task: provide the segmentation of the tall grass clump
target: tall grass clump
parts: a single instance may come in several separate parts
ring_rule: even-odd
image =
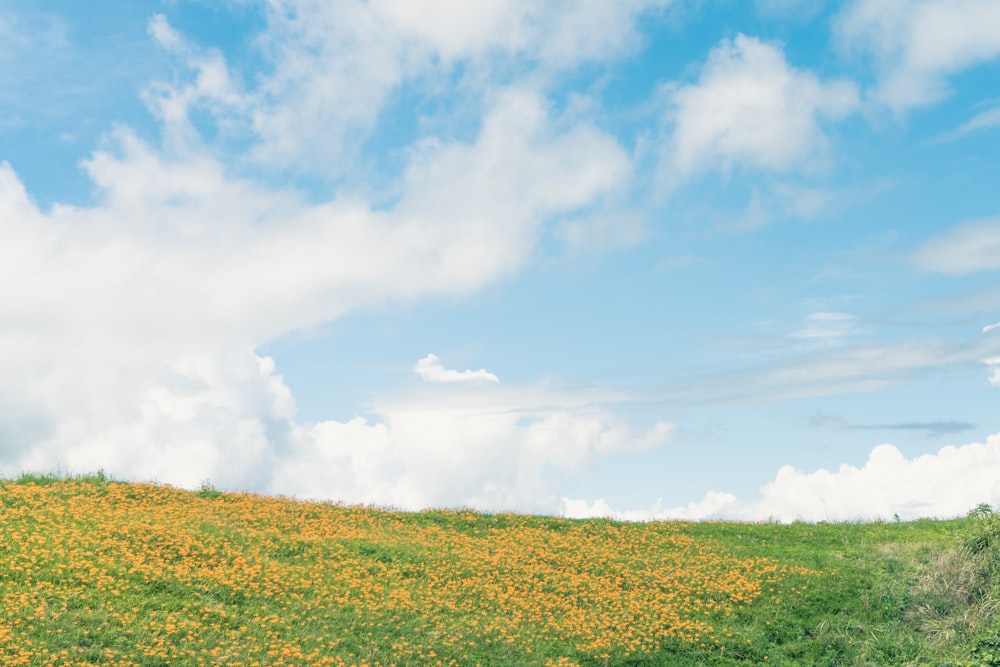
[[[933,646],[972,647],[971,661],[959,663],[976,666],[1000,666],[1000,515],[989,504],[982,504],[968,512],[964,529],[950,548],[944,551],[927,567],[915,592],[911,616]]]

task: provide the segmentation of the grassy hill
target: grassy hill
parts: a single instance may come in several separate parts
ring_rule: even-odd
[[[984,506],[960,520],[846,524],[626,523],[456,511],[405,513],[214,491],[189,492],[165,486],[116,482],[98,476],[70,479],[32,475],[0,484],[0,665],[543,665],[1000,665],[1000,585],[1000,519]]]

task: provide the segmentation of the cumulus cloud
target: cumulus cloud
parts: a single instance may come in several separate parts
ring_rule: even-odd
[[[633,510],[615,510],[603,499],[598,499],[592,502],[580,499],[561,498],[560,514],[568,518],[610,518],[622,521],[658,521],[697,520],[718,518],[720,513],[737,502],[736,496],[726,493],[712,492],[706,494],[701,500],[692,502],[684,506],[672,508],[665,508],[659,499],[652,508]]]
[[[1000,54],[1000,6],[992,0],[856,0],[841,13],[836,22],[836,33],[847,48],[869,54],[873,57],[879,70],[879,81],[874,94],[875,99],[898,111],[935,102],[949,94],[948,77],[966,69],[996,59]]]
[[[417,370],[428,381],[419,392],[384,397],[370,408],[369,418],[304,424],[296,416],[295,399],[272,360],[255,353],[257,346],[292,331],[315,326],[357,308],[445,293],[461,295],[520,270],[546,227],[585,215],[624,185],[631,168],[629,157],[616,139],[585,120],[557,117],[538,86],[492,81],[485,84],[474,133],[461,139],[426,135],[408,148],[389,203],[349,189],[304,193],[241,166],[261,156],[297,159],[313,148],[325,159],[350,160],[334,149],[354,125],[368,127],[378,118],[385,97],[409,72],[408,51],[379,37],[389,20],[374,3],[341,2],[336,12],[324,3],[274,1],[260,42],[273,66],[250,91],[241,87],[242,74],[217,51],[192,44],[160,15],[150,20],[149,35],[185,66],[175,79],[146,87],[145,100],[164,131],[161,143],[144,139],[125,125],[112,129],[82,165],[94,186],[93,205],[38,207],[10,164],[0,161],[0,281],[9,288],[0,291],[0,474],[31,470],[105,471],[115,476],[194,486],[207,479],[223,487],[411,507],[442,505],[555,510],[559,477],[608,453],[660,445],[669,437],[669,423],[636,434],[612,415],[616,395],[539,385],[502,387],[491,372],[448,370],[431,356],[418,362]],[[191,119],[194,109],[207,109],[220,124],[227,116],[252,130],[226,150],[239,150],[238,159],[224,162]],[[441,58],[469,56],[458,35],[430,35]],[[621,34],[646,3],[619,7]],[[576,59],[587,57],[587,39],[561,46]],[[441,2],[439,10],[460,19],[465,9]]]
[[[669,92],[671,107],[667,117],[674,125],[667,161],[668,168],[681,178],[716,168],[726,172],[742,166],[777,171],[806,167],[821,158],[828,143],[820,121],[840,118],[859,107],[858,93],[854,84],[842,80],[823,82],[811,73],[790,66],[779,47],[745,35],[730,40],[723,40],[709,55],[697,83],[677,87]]]
[[[494,374],[482,369],[475,371],[470,370],[460,371],[444,368],[437,356],[429,353],[426,357],[420,359],[413,370],[425,381],[446,383],[455,382],[469,382],[482,381],[499,382],[499,378]]]
[[[917,266],[924,270],[947,274],[959,275],[1000,269],[1000,218],[991,218],[966,223],[926,242],[914,252],[913,258]]]
[[[37,209],[9,164],[0,165],[0,275],[6,285],[23,285],[0,294],[2,325],[0,362],[5,390],[25,398],[44,425],[31,431],[54,435],[36,447],[37,437],[24,437],[24,449],[6,458],[7,470],[70,467],[75,470],[103,469],[116,474],[187,484],[210,477],[230,486],[267,487],[266,473],[282,455],[295,426],[289,416],[291,402],[261,388],[274,378],[258,369],[251,347],[289,331],[325,321],[361,305],[437,292],[464,292],[519,268],[547,215],[582,207],[615,183],[628,164],[618,144],[585,125],[560,134],[548,126],[544,105],[533,96],[519,93],[504,99],[486,119],[477,143],[428,146],[406,173],[408,188],[394,209],[377,211],[354,198],[307,205],[293,193],[230,177],[218,163],[203,155],[167,156],[123,130],[85,164],[100,191],[100,203],[92,208],[55,207],[47,213]]]
[[[518,55],[546,62],[548,66],[566,67],[594,59],[605,59],[612,55],[634,49],[637,41],[636,20],[642,13],[669,5],[671,0],[630,0],[614,3],[591,0],[572,2],[565,0],[543,3],[520,0],[490,0],[473,5],[447,0],[423,0],[419,2],[400,3],[389,0],[375,0],[371,5],[374,11],[384,17],[403,35],[425,44],[446,61],[466,57],[480,57],[498,52]]]
[[[414,391],[376,401],[370,408],[379,417],[374,423],[358,417],[348,422],[327,421],[297,430],[289,454],[279,461],[269,490],[319,498],[333,498],[413,509],[428,507],[461,505],[490,510],[513,509],[554,513],[558,508],[558,482],[561,476],[573,474],[611,453],[637,451],[661,446],[672,438],[674,425],[662,421],[644,433],[635,433],[606,409],[614,393],[558,387],[548,383],[506,386],[490,381],[477,383],[428,383]]]
[[[55,332],[76,331],[82,322],[144,345],[155,341],[172,346],[219,339],[256,343],[332,318],[360,305],[436,292],[465,292],[516,270],[532,248],[541,226],[551,215],[583,207],[619,184],[629,165],[618,143],[583,124],[559,133],[550,126],[543,102],[533,95],[516,92],[502,98],[484,120],[483,131],[474,144],[441,143],[425,148],[406,171],[403,195],[394,209],[376,210],[357,198],[332,199],[312,206],[294,194],[230,176],[221,164],[205,155],[169,156],[121,130],[85,164],[99,191],[100,204],[92,208],[57,207],[44,214],[31,201],[10,165],[0,165],[0,255],[6,284],[30,284],[30,291],[6,290],[0,299],[12,322],[10,332],[24,333],[24,345]],[[46,331],[26,331],[34,325]]]
[[[944,447],[936,453],[907,459],[893,444],[875,446],[862,468],[844,464],[836,471],[822,470],[803,472],[787,466],[779,470],[774,480],[761,488],[759,498],[743,501],[731,494],[710,492],[701,500],[681,507],[665,508],[659,503],[648,510],[625,512],[615,511],[602,500],[592,502],[562,499],[562,513],[568,516],[606,516],[629,520],[700,519],[717,518],[756,521],[775,519],[787,522],[798,520],[814,521],[900,518],[905,520],[926,517],[950,518],[961,515],[982,503],[999,504],[1000,498],[1000,433],[988,437],[986,442]]]
[[[102,469],[121,478],[158,480],[191,487],[210,479],[216,486],[412,509],[446,506],[468,506],[486,510],[557,511],[560,480],[596,463],[608,454],[656,448],[671,440],[675,426],[662,421],[645,432],[634,432],[607,409],[620,395],[604,390],[581,390],[544,383],[505,387],[489,382],[452,388],[447,384],[430,384],[377,400],[369,409],[377,417],[303,424],[296,420],[294,398],[270,359],[246,350],[205,355],[162,364],[154,378],[147,372],[123,379],[118,377],[59,393],[66,380],[80,380],[70,373],[52,379],[28,398],[10,393],[0,394],[0,414],[5,417],[0,443],[8,471],[58,468],[73,471]],[[70,415],[44,411],[49,408],[72,407]],[[116,392],[85,399],[88,391]],[[35,401],[43,392],[47,402],[41,409]]]
[[[147,93],[161,114],[183,126],[192,108],[206,108],[222,125],[236,125],[256,138],[250,154],[263,168],[298,171],[335,179],[359,170],[362,146],[376,133],[380,112],[393,103],[392,95],[412,83],[429,92],[446,88],[476,115],[492,92],[521,79],[540,87],[557,75],[588,61],[612,59],[633,50],[640,42],[637,25],[641,16],[669,4],[671,0],[630,0],[626,2],[572,2],[486,1],[474,5],[446,0],[422,0],[418,2],[363,1],[269,0],[265,5],[267,28],[255,41],[266,67],[251,88],[241,89],[218,51],[195,48],[173,29],[162,15],[150,20],[150,34],[194,73],[194,82],[156,82]]]
[[[989,381],[992,386],[1000,387],[1000,357],[992,357],[984,360],[984,362],[987,366],[989,371]]]
[[[867,518],[888,518],[895,514],[903,518],[958,516],[982,502],[995,503],[1000,502],[1000,485],[997,481],[1000,470],[1000,434],[988,437],[986,444],[975,443],[958,447],[948,445],[935,454],[908,459],[893,445],[881,445],[873,449],[865,465],[860,468],[844,465],[836,472],[821,470],[807,474],[787,466],[780,470],[774,481],[762,487],[760,499],[742,511],[758,515],[776,516],[787,521],[799,518],[811,520]]]

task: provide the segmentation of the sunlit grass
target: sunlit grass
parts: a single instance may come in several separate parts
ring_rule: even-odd
[[[790,526],[659,522],[638,524],[454,511],[406,513],[214,491],[189,492],[159,485],[112,482],[100,476],[73,479],[33,476],[0,485],[0,665],[439,665],[876,664],[905,664],[935,651],[948,656],[949,646],[933,647],[907,615],[923,566],[950,541],[961,522]],[[897,542],[919,546],[905,559],[884,548]]]

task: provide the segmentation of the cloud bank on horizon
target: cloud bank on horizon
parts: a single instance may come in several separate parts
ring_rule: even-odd
[[[678,0],[607,2],[251,0],[223,8],[149,1],[126,11],[105,45],[89,42],[85,29],[96,17],[70,3],[45,12],[0,6],[0,240],[0,472],[101,469],[115,476],[409,508],[452,506],[625,518],[849,519],[956,515],[982,502],[1000,503],[1000,423],[994,415],[1000,376],[1000,201],[996,201],[996,76],[1000,62],[1000,11],[991,0],[860,0],[809,14],[763,1],[736,14],[746,27],[735,34],[705,8]],[[376,313],[381,320],[355,349],[359,368],[389,367],[380,381],[317,374],[299,384],[283,368],[320,366],[305,340],[338,340],[335,326]],[[871,426],[816,430],[816,413],[842,413]],[[324,413],[300,407],[354,389],[368,394]],[[964,178],[928,187],[942,158]],[[974,429],[985,444],[932,442]],[[801,47],[806,27],[828,39],[813,52]],[[873,432],[932,440],[880,445]],[[826,454],[805,443],[843,438]],[[91,61],[122,63],[98,76]],[[550,360],[535,354],[552,335]]]
[[[844,464],[836,472],[822,469],[806,473],[787,465],[779,470],[775,479],[762,486],[758,498],[742,500],[729,493],[711,491],[701,499],[680,507],[666,508],[659,503],[649,509],[617,511],[600,498],[591,504],[584,500],[562,498],[562,514],[577,518],[607,517],[623,520],[694,520],[720,518],[753,521],[765,520],[792,521],[844,521],[886,519],[949,518],[962,515],[983,502],[995,504],[1000,495],[1000,482],[995,475],[1000,458],[1000,434],[994,434],[983,443],[944,447],[939,452],[908,459],[894,445],[882,444],[873,449],[864,465],[859,468]]]

